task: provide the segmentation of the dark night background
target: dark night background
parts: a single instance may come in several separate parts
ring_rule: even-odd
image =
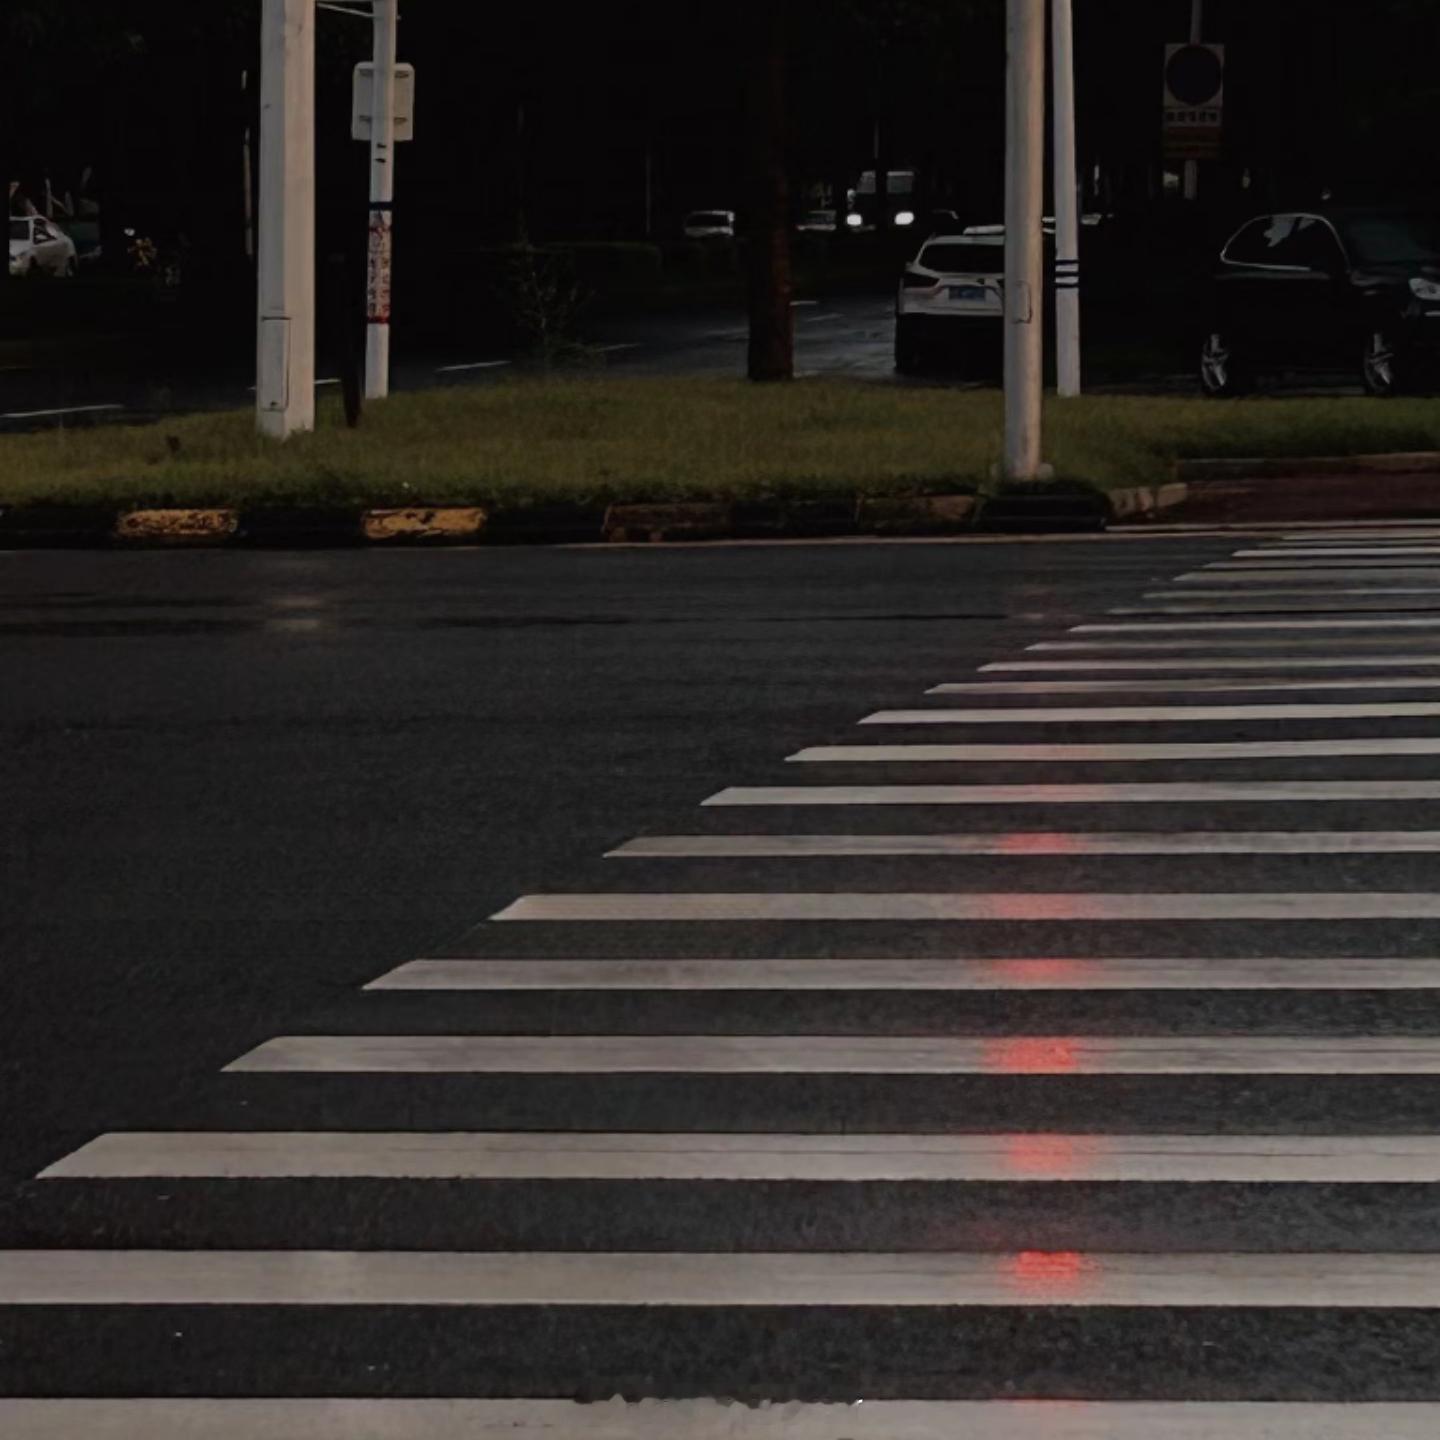
[[[742,68],[757,5],[618,0],[606,6],[503,5],[466,0],[408,0],[401,9],[400,56],[417,66],[417,140],[400,151],[396,237],[403,256],[424,255],[427,281],[464,268],[466,253],[515,238],[520,219],[535,240],[644,241],[646,153],[653,179],[653,242],[673,242],[684,210],[704,206],[743,208]],[[7,0],[1,16],[6,112],[0,151],[32,194],[48,175],[57,191],[74,190],[88,166],[108,237],[127,224],[187,249],[187,282],[225,277],[236,295],[244,291],[241,137],[254,122],[259,0]],[[1440,186],[1440,150],[1432,143],[1440,100],[1440,6],[1428,0],[1207,1],[1206,37],[1228,45],[1225,161],[1205,167],[1201,208],[1186,213],[1215,228],[1240,209],[1361,189],[1371,196]],[[850,180],[870,164],[877,124],[889,165],[918,167],[934,182],[937,199],[969,221],[1000,217],[1003,143],[1003,0],[790,0],[789,148],[795,209],[805,208],[809,186]],[[1090,207],[1138,215],[1181,205],[1164,187],[1159,135],[1162,45],[1187,37],[1190,0],[1076,0],[1080,151]],[[364,237],[365,149],[348,138],[351,68],[370,51],[368,21],[323,12],[319,42],[320,228],[322,251],[353,250]]]

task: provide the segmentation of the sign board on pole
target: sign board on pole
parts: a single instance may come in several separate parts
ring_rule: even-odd
[[[374,65],[365,61],[355,66],[352,93],[352,139],[369,142],[371,136],[371,119]],[[394,141],[398,143],[413,140],[415,74],[414,65],[401,63],[395,66],[395,96]]]
[[[1223,126],[1225,46],[1218,44],[1167,44],[1165,54],[1163,112],[1164,157],[1168,160],[1214,160],[1220,158]]]

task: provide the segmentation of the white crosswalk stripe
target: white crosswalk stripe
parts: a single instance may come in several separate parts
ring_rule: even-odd
[[[1388,757],[1440,754],[1440,739],[1382,738],[1273,741],[1052,744],[913,744],[810,747],[786,758],[795,763],[979,763],[1140,762],[1170,760],[1227,760],[1331,758],[1345,756]]]
[[[1217,956],[1189,959],[1115,956],[1083,959],[1050,957],[981,958],[962,956],[942,959],[889,958],[885,959],[525,960],[424,959],[408,962],[369,984],[371,990],[494,991],[902,991],[1349,990],[1427,990],[1440,988],[1440,958],[1303,957],[1282,959]]]
[[[44,1172],[40,1178],[203,1178],[396,1177],[412,1179],[548,1179],[783,1181],[865,1183],[877,1181],[1182,1183],[1440,1183],[1440,1137],[1101,1135],[992,1134],[984,1136],[747,1134],[312,1133],[164,1133],[102,1136]]]
[[[521,898],[491,918],[511,922],[558,921],[1004,921],[1010,923],[1056,921],[1274,920],[1279,921],[1440,919],[1440,895],[1421,892],[1323,894],[1319,892],[1275,893],[1252,892],[1107,894],[1102,892],[1014,893],[776,892],[747,893],[699,892],[622,893],[610,892],[532,895]]]
[[[616,858],[716,857],[721,858],[925,855],[1066,856],[1150,854],[1278,854],[1283,855],[1432,853],[1440,850],[1440,831],[1344,832],[1233,832],[1229,831],[1165,832],[1009,832],[1000,834],[936,833],[905,835],[866,834],[780,835],[662,835],[637,838],[607,853]]]
[[[1440,587],[1440,526],[1413,522],[1289,534],[1187,572],[1110,614],[1188,618],[1089,621],[925,691],[960,703],[899,709],[925,685],[874,698],[860,725],[982,727],[983,743],[804,744],[775,763],[866,766],[875,784],[726,784],[671,833],[616,837],[573,888],[519,895],[447,954],[410,960],[231,1059],[192,1119],[97,1135],[39,1171],[29,1247],[0,1251],[0,1319],[50,1364],[41,1398],[0,1388],[0,1436],[22,1440],[398,1440],[531,1435],[583,1440],[1425,1440],[1440,1433],[1440,1246],[1432,1232],[1440,1175],[1440,895],[1427,879],[1440,843],[1436,820],[1440,664],[1422,602]],[[114,1396],[66,1380],[70,1338],[94,1329],[143,1370]],[[911,764],[1025,765],[999,783],[905,784]],[[1004,727],[1095,726],[1084,741],[1016,741]],[[1072,807],[1070,828],[1044,828],[1050,805]],[[1161,761],[1201,767],[1150,781]],[[1142,724],[1143,742],[1104,730]]]
[[[1415,691],[1440,688],[1440,678],[1402,674],[1398,675],[1353,677],[1321,676],[1305,678],[1249,677],[1237,675],[1223,677],[1179,678],[1139,675],[1128,679],[1054,680],[952,682],[932,687],[926,695],[1062,695],[1160,693],[1191,694],[1237,692],[1275,692],[1371,690]]]
[[[1074,707],[900,710],[876,712],[860,721],[865,725],[968,724],[1008,725],[1058,723],[1169,722],[1280,720],[1428,718],[1440,717],[1440,702],[1313,702],[1277,704]]]
[[[865,785],[730,787],[703,801],[706,807],[765,806],[1010,805],[1190,804],[1357,801],[1401,803],[1440,800],[1440,781],[1293,781],[1178,782],[1065,784],[961,785]]]
[[[1208,1254],[1204,1255],[899,1253],[630,1254],[215,1251],[0,1251],[0,1292],[11,1305],[198,1305],[791,1306],[1125,1306],[1326,1307],[1362,1305],[1371,1308],[1440,1307],[1440,1255]]]
[[[1025,1440],[1263,1440],[1429,1440],[1440,1432],[1440,1405],[1421,1403],[1088,1402],[1067,1400],[784,1402],[754,1406],[711,1400],[649,1400],[636,1404],[617,1399],[593,1405],[561,1400],[288,1399],[284,1400],[174,1399],[0,1400],[0,1431],[10,1440],[112,1440],[116,1436],[161,1440],[475,1440],[712,1440]]]

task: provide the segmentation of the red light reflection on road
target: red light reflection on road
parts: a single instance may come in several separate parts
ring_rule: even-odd
[[[987,896],[983,918],[1021,922],[1066,921],[1086,919],[1102,920],[1108,918],[1103,901],[1079,892],[1065,893],[1016,892]]]
[[[1009,832],[997,834],[994,838],[997,848],[1005,854],[1064,854],[1073,852],[1077,848],[1075,837],[1059,832]]]
[[[1018,985],[1033,985],[1038,988],[1053,987],[1062,982],[1069,988],[1078,988],[1102,968],[1092,961],[1060,958],[1026,958],[1022,959],[998,959],[989,963],[996,975]]]
[[[986,1071],[1002,1074],[1068,1074],[1080,1069],[1079,1041],[1069,1037],[1015,1037],[988,1040],[983,1044],[982,1065]]]
[[[1100,1266],[1096,1258],[1074,1251],[1044,1251],[1032,1250],[1005,1257],[1001,1261],[1007,1280],[1030,1299],[1044,1304],[1047,1299],[1071,1301],[1077,1293],[1094,1286],[1100,1278]]]
[[[1061,1179],[1079,1178],[1092,1170],[1104,1143],[1099,1137],[1052,1134],[1025,1134],[1006,1137],[1005,1143],[1007,1159],[1012,1170],[1018,1175],[1039,1175]]]

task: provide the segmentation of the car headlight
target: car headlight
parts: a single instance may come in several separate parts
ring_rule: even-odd
[[[854,228],[859,228],[863,223],[863,217],[858,213],[852,212],[847,215],[846,220],[847,226]]]
[[[898,211],[894,217],[894,223],[898,226],[908,226],[913,224],[915,220],[915,216],[913,212],[909,211]]]
[[[1410,279],[1410,288],[1413,295],[1423,301],[1440,303],[1440,281],[1419,277]]]

